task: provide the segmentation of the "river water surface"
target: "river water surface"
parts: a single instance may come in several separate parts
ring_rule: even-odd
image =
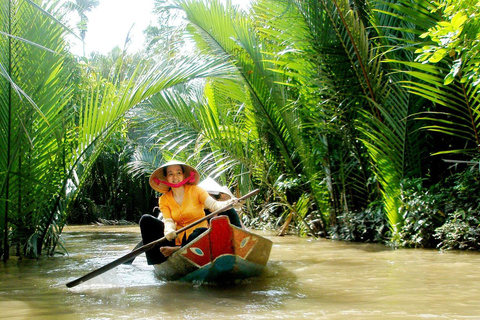
[[[122,265],[73,288],[67,288],[65,284],[128,253],[140,239],[138,226],[120,227],[70,226],[62,233],[68,255],[45,259],[19,261],[14,258],[0,265],[0,319],[256,319],[480,319],[480,257],[479,253],[449,252],[443,253],[431,250],[395,250],[381,245],[348,243],[325,240],[301,239],[293,236],[277,237],[270,233],[260,233],[274,242],[269,264],[263,276],[234,285],[215,286],[161,281],[154,276],[153,268],[147,265],[143,253],[130,265]]]

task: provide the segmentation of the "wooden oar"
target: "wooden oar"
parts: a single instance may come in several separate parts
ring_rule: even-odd
[[[143,240],[140,240],[137,244],[132,251],[133,251],[141,247],[142,245],[143,247]],[[135,259],[135,257],[133,258],[132,259],[125,262],[123,262],[123,264],[127,264],[128,265],[132,264]]]
[[[87,274],[81,277],[66,284],[66,286],[70,288],[78,285],[116,267],[121,264],[128,261],[137,256],[156,247],[161,243],[167,239],[163,236],[162,238],[144,245],[117,259]],[[177,235],[198,224],[201,222],[211,218],[216,215],[233,207],[233,204],[230,205],[215,211],[204,217],[196,221],[191,224],[180,229],[176,231]],[[259,193],[260,189],[257,189],[237,199],[239,202]]]

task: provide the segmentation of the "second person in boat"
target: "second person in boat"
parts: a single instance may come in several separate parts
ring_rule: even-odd
[[[150,215],[143,215],[139,223],[144,245],[165,236],[168,241],[161,245],[160,250],[156,248],[146,252],[147,261],[148,265],[162,263],[172,254],[181,247],[196,238],[208,228],[208,221],[203,221],[181,233],[177,236],[176,231],[195,222],[205,216],[204,208],[215,211],[234,203],[236,199],[225,201],[218,201],[214,199],[203,189],[197,186],[200,176],[196,169],[182,162],[176,161],[170,161],[159,167],[150,177],[149,182],[151,187],[162,195],[159,200],[160,215],[163,215],[163,221]],[[234,210],[229,210],[228,215],[232,224],[241,227],[238,216]]]

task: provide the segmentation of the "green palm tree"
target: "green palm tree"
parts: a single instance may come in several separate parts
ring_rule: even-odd
[[[204,2],[176,1],[177,8],[185,11],[189,22],[189,28],[199,50],[207,55],[214,54],[222,60],[231,61],[237,71],[236,81],[211,80],[200,95],[187,101],[178,98],[178,94],[173,93],[169,96],[157,97],[152,102],[164,117],[173,116],[179,124],[174,139],[163,138],[163,144],[178,146],[180,137],[186,137],[186,131],[191,130],[190,138],[182,140],[184,144],[188,141],[196,146],[193,152],[197,162],[211,169],[206,172],[213,174],[229,173],[229,177],[236,176],[243,180],[238,185],[246,189],[253,184],[244,180],[249,172],[251,178],[260,178],[268,185],[272,185],[284,173],[294,177],[302,171],[292,138],[299,135],[300,117],[290,109],[287,89],[283,84],[285,77],[274,70],[275,65],[263,52],[268,46],[267,42],[263,42],[254,32],[247,31],[255,26],[241,9],[215,1]],[[276,173],[272,176],[266,175],[268,171]],[[276,193],[284,202],[283,195]],[[192,107],[195,111],[192,115]]]
[[[400,84],[404,79],[390,71],[389,67],[383,63],[389,56],[410,57],[403,52],[388,52],[389,43],[394,39],[393,27],[398,21],[380,11],[382,4],[374,11],[376,3],[362,7],[352,7],[348,1],[297,1],[287,2],[287,6],[297,7],[306,25],[302,43],[298,38],[299,30],[294,42],[307,44],[295,47],[306,54],[296,64],[308,67],[295,70],[302,88],[309,88],[314,95],[305,90],[301,93],[315,104],[307,109],[317,122],[308,122],[308,126],[316,129],[324,146],[312,143],[327,160],[323,165],[325,176],[330,181],[329,188],[334,209],[344,211],[359,209],[351,194],[373,201],[377,198],[367,186],[372,174],[379,183],[378,190],[382,195],[384,207],[393,233],[397,231],[402,222],[402,218],[398,211],[401,203],[400,181],[404,178],[421,175],[419,144],[420,139],[410,115],[418,111],[420,106]],[[284,14],[278,15],[273,28],[270,21],[274,20],[269,16],[268,30],[283,30],[279,34],[284,44],[294,34],[284,31],[292,28],[287,25],[297,25]],[[392,24],[392,28],[381,29],[377,26],[388,26]],[[384,34],[385,29],[392,33]],[[346,202],[347,194],[351,198]],[[285,64],[294,59],[290,58]]]
[[[431,102],[431,108],[422,110],[417,116],[417,120],[422,120],[424,124],[423,128],[435,133],[439,133],[441,144],[433,145],[432,154],[442,155],[449,154],[460,158],[465,157],[468,161],[472,157],[477,156],[480,150],[480,103],[478,96],[480,86],[477,60],[478,32],[480,21],[477,17],[478,8],[474,6],[468,1],[448,2],[443,7],[431,9],[429,3],[419,2],[424,10],[416,10],[412,12],[402,0],[397,10],[409,18],[419,22],[420,27],[415,30],[417,41],[414,46],[415,52],[415,61],[389,61],[396,64],[403,74],[407,77],[403,83],[404,87],[415,95]],[[411,47],[411,43],[399,41],[397,48]],[[402,29],[405,34],[413,34],[412,29]]]
[[[62,164],[65,156],[64,143],[66,137],[65,125],[71,117],[71,108],[68,104],[72,94],[72,86],[68,81],[69,77],[65,57],[57,53],[64,52],[64,42],[62,37],[65,32],[61,26],[52,22],[51,15],[33,3],[25,1],[3,1],[0,7],[0,24],[2,33],[0,39],[0,67],[2,71],[0,79],[1,93],[1,109],[0,126],[2,131],[0,165],[1,220],[4,260],[8,259],[9,247],[9,229],[14,245],[21,241],[34,243],[34,229],[41,226],[41,220],[47,210],[45,198],[51,198],[65,173]],[[54,12],[55,7],[51,7],[49,12]],[[32,251],[38,247],[30,247]]]

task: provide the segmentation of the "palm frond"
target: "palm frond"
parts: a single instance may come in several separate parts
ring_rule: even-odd
[[[32,252],[39,252],[44,244],[42,235],[49,229],[49,219],[43,219],[48,213],[52,196],[56,192],[64,173],[61,164],[64,155],[63,142],[65,132],[64,125],[70,117],[68,103],[72,93],[72,88],[68,81],[69,75],[64,68],[64,57],[57,53],[64,53],[63,30],[56,23],[51,23],[50,18],[27,1],[11,1],[2,3],[1,26],[3,35],[8,34],[1,42],[0,63],[2,70],[2,96],[0,100],[2,105],[1,128],[5,135],[1,142],[1,194],[6,203],[2,208],[2,215],[11,225],[14,233],[21,236],[15,240],[25,243],[29,239],[37,239],[37,247]],[[22,222],[22,215],[30,215],[30,223],[25,225]],[[34,193],[36,201],[29,201]],[[24,188],[25,184],[31,184],[31,188]]]
[[[252,29],[251,23],[242,12],[228,3],[224,5],[219,1],[176,1],[177,6],[185,11],[187,18],[196,31],[194,38],[203,50],[207,48],[214,54],[221,54],[222,59],[233,61],[239,73],[247,85],[252,98],[251,103],[262,116],[257,118],[257,125],[266,139],[271,148],[277,148],[287,166],[294,170],[295,166],[290,158],[292,153],[288,144],[288,130],[285,130],[285,125],[281,115],[276,107],[278,103],[285,104],[281,89],[277,83],[282,81],[275,72],[270,71],[272,66],[263,54],[263,50],[266,44],[261,42],[254,33],[247,31]]]
[[[406,78],[400,83],[411,93],[434,103],[434,109],[420,113],[417,118],[425,123],[424,129],[440,132],[465,141],[467,147],[448,151],[453,153],[463,153],[468,152],[478,153],[478,146],[480,142],[479,132],[480,126],[478,119],[479,106],[477,90],[471,81],[456,81],[446,86],[445,75],[449,74],[448,66],[453,65],[452,60],[447,57],[440,63],[432,64],[413,61],[385,60],[390,64],[397,67],[397,72]],[[416,33],[425,32],[436,25],[442,18],[440,9],[433,11],[428,2],[422,1],[416,2],[416,7],[412,8],[409,1],[404,0],[397,3],[385,3],[387,7],[394,9],[401,18],[411,23],[415,21]],[[432,40],[426,39],[417,43],[417,48],[433,44]],[[412,51],[416,48],[410,48],[410,42],[398,41],[397,47],[404,46]],[[403,33],[409,33],[411,29],[402,29]],[[448,150],[443,149],[436,152],[444,152]],[[457,70],[461,75],[463,70]]]

